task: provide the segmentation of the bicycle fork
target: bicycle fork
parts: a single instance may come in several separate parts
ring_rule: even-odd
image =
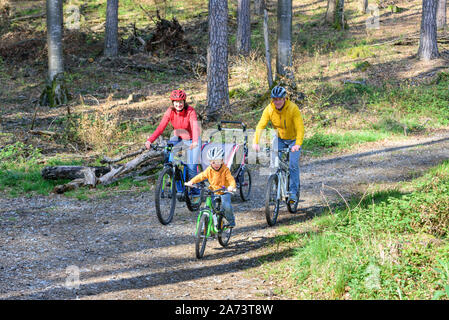
[[[277,195],[277,199],[283,200],[283,199],[287,197],[288,193],[287,192],[287,188],[286,184],[287,180],[281,172],[277,173],[279,184],[278,182]]]
[[[203,235],[208,238],[208,239],[213,237],[211,236],[218,233],[217,222],[214,218],[215,216],[212,212],[208,211],[205,211],[197,217],[197,227],[195,232],[195,236],[196,236],[198,231],[202,232],[205,229],[199,230],[198,228],[200,224],[200,221],[203,215],[207,216],[208,218],[208,223],[206,227],[206,234]]]

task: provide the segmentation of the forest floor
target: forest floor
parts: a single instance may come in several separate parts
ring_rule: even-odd
[[[285,299],[290,297],[277,295],[279,283],[274,283],[263,276],[263,261],[281,261],[289,256],[290,248],[279,250],[274,240],[281,227],[295,224],[299,232],[313,232],[308,222],[328,208],[326,204],[342,202],[340,196],[329,188],[334,188],[345,198],[364,193],[374,186],[387,188],[419,176],[428,169],[449,158],[449,132],[443,131],[430,136],[418,136],[395,142],[386,141],[369,145],[349,153],[321,158],[303,158],[301,162],[301,200],[297,214],[290,214],[283,205],[277,226],[268,228],[262,206],[267,175],[253,166],[253,188],[250,201],[243,202],[236,196],[233,202],[237,224],[227,248],[221,247],[216,240],[208,240],[204,258],[196,259],[194,246],[195,214],[179,203],[172,223],[163,227],[155,215],[153,191],[137,194],[125,192],[117,196],[87,201],[72,199],[59,195],[0,199],[2,232],[0,236],[1,277],[0,299]]]

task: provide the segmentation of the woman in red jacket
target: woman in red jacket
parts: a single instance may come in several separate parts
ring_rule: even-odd
[[[189,147],[187,151],[187,168],[189,177],[187,181],[197,175],[198,173],[197,169],[200,162],[201,138],[200,126],[199,126],[195,109],[186,103],[186,93],[182,90],[172,90],[170,97],[172,104],[165,113],[159,125],[152,135],[147,140],[145,144],[146,148],[150,149],[151,144],[161,135],[169,123],[171,123],[174,129],[174,136],[168,141],[175,145],[181,142],[185,145]],[[192,191],[193,195],[199,195],[199,189],[195,188]]]

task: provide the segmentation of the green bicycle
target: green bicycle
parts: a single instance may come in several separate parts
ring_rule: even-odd
[[[206,246],[207,240],[215,238],[216,235],[219,243],[224,247],[228,245],[232,232],[232,228],[226,227],[224,213],[221,207],[221,197],[212,197],[219,192],[228,193],[233,193],[226,191],[226,188],[222,188],[214,191],[206,189],[207,196],[204,207],[200,209],[200,211],[197,220],[195,236],[195,247],[196,257],[199,259],[203,257]]]

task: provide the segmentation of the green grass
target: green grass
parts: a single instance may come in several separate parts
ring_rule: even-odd
[[[41,157],[40,150],[35,148],[30,145],[28,146],[20,142],[14,144],[5,146],[0,152],[0,191],[5,193],[11,197],[15,197],[21,195],[30,195],[35,194],[48,195],[55,185],[62,182],[60,181],[54,181],[44,180],[41,176],[42,165],[38,165],[38,161]]]
[[[293,225],[288,229],[281,230],[282,234],[276,237],[277,244],[282,243],[291,247],[296,244],[293,257],[284,261],[276,266],[271,265],[266,267],[271,278],[278,276],[278,280],[291,289],[278,289],[285,294],[289,294],[292,298],[319,299],[449,299],[449,160],[422,176],[404,185],[404,190],[391,190],[376,192],[349,201],[349,207],[333,209],[332,212],[311,221],[311,228],[320,230],[314,234],[297,232],[299,225]],[[284,271],[289,270],[288,275]]]
[[[318,155],[323,152],[327,152],[348,147],[355,144],[387,138],[389,134],[396,135],[405,135],[424,132],[429,129],[443,127],[449,125],[449,89],[449,73],[441,72],[432,83],[412,86],[405,83],[398,85],[385,83],[383,87],[376,87],[368,84],[348,83],[341,85],[335,85],[326,83],[315,89],[310,89],[307,93],[306,107],[315,111],[313,118],[306,118],[308,129],[316,133],[304,141],[304,148],[314,151]],[[348,129],[343,119],[350,119],[353,115],[359,118],[357,131]],[[338,128],[342,124],[341,132],[347,131],[347,134],[326,134],[328,128]],[[370,120],[364,121],[365,116]]]
[[[318,132],[309,138],[304,139],[303,149],[312,153],[312,155],[318,156],[327,153],[331,153],[339,150],[348,149],[352,147],[363,143],[376,141],[388,138],[390,134],[372,130],[370,131],[352,131],[340,134],[329,134]]]
[[[44,160],[38,148],[18,142],[17,143],[5,146],[0,152],[0,192],[10,197],[41,195],[49,195],[55,186],[69,182],[69,180],[46,180],[42,178],[41,173],[42,169],[46,166],[71,165],[87,165],[83,161],[62,159],[57,157]],[[135,182],[131,178],[127,178],[107,186],[98,186],[94,191],[87,188],[82,188],[72,191],[66,193],[67,196],[77,198],[81,200],[87,200],[93,197],[107,197],[108,194],[113,194],[115,190],[141,191],[149,191],[149,184],[145,181]],[[98,158],[96,162],[89,165],[100,165]]]

